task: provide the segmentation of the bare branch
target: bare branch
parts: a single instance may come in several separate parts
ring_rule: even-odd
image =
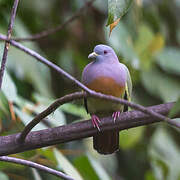
[[[43,119],[53,112],[61,105],[68,102],[85,97],[85,93],[81,92],[75,92],[77,93],[70,94],[58,99],[54,102],[46,109],[42,112],[37,115],[24,129],[20,134],[19,138],[18,136],[18,140],[20,143],[24,142],[24,141],[26,137],[33,127],[34,127]]]
[[[123,99],[117,98],[113,96],[110,96],[95,92],[90,92],[92,93],[88,94],[85,92],[78,92],[70,94],[58,99],[54,102],[46,109],[37,115],[24,129],[20,134],[20,135],[17,140],[21,143],[24,142],[24,141],[26,137],[33,127],[34,127],[43,119],[53,112],[61,105],[68,102],[86,97],[94,97],[111,101],[115,103],[119,103],[125,105],[126,105],[132,108],[140,111],[150,115],[155,118],[157,118],[164,121],[168,121],[170,120],[170,123],[173,123],[173,125],[179,128],[180,128],[180,123],[178,123],[166,117],[149,109],[142,106],[128,101]]]
[[[75,78],[68,73],[66,72],[58,66],[54,64],[50,61],[40,55],[36,52],[28,48],[13,40],[9,40],[10,43],[14,46],[20,49],[26,53],[32,56],[42,63],[46,65],[56,71],[63,76],[67,78],[76,84],[92,96],[98,98],[106,99],[114,102],[126,105],[143,112],[160,119],[161,120],[163,120],[168,123],[176,127],[180,128],[180,124],[173,121],[169,118],[161,115],[152,111],[150,111],[146,108],[137,104],[132,103],[122,99],[111,96],[103,95],[105,94],[98,93],[88,88]],[[0,34],[0,39],[4,40],[8,39],[6,37]]]
[[[45,130],[37,131],[30,132],[23,143],[17,142],[17,137],[19,137],[20,133],[6,136],[0,136],[0,156],[12,154],[34,149],[48,146],[72,141],[93,136],[97,133],[99,133],[97,129],[92,126],[91,119],[87,121],[83,121],[66,125],[53,128],[49,128]],[[111,117],[102,118],[100,126],[102,132],[106,130],[122,130],[131,128],[150,124],[155,123],[161,121],[161,120],[148,115],[139,111],[130,111],[121,114],[121,116],[117,119],[115,124]],[[146,108],[149,110],[163,115],[167,115],[174,104],[175,103],[167,103],[150,107]],[[176,117],[180,117],[179,113]]]
[[[5,41],[5,43],[3,55],[1,64],[0,75],[0,89],[1,89],[3,77],[5,69],[7,58],[8,50],[10,45],[9,40],[10,40],[12,31],[15,18],[16,14],[16,11],[18,6],[19,0],[15,0],[11,11],[11,15],[8,27],[7,37],[7,41]]]
[[[73,178],[68,175],[65,174],[61,172],[45,166],[31,161],[26,160],[13,157],[3,156],[1,156],[0,159],[0,161],[2,161],[14,163],[24,165],[30,167],[35,168],[42,171],[49,173],[58,177],[60,177],[65,180],[74,180]]]
[[[175,122],[171,119],[160,114],[153,111],[154,110],[149,110],[149,109],[141,105],[133,103],[134,102],[130,102],[124,99],[121,99],[113,96],[109,96],[104,94],[98,93],[94,91],[92,91],[91,93],[90,91],[90,96],[97,97],[95,98],[105,99],[113,102],[118,103],[125,105],[126,105],[132,108],[140,111],[146,114],[150,115],[155,118],[157,118],[168,123],[173,126],[178,127],[176,128],[180,128],[180,123]]]
[[[79,81],[72,76],[68,73],[66,72],[58,66],[54,64],[50,61],[43,57],[41,55],[34,51],[13,40],[9,40],[10,43],[15,47],[23,51],[33,57],[40,62],[46,65],[60,74],[64,77],[70,80],[76,84],[81,88],[87,92],[89,93],[93,91],[89,89]],[[7,40],[6,36],[5,36],[1,34],[0,35],[0,39],[3,40]]]
[[[57,27],[42,31],[42,32],[35,34],[29,37],[21,38],[16,37],[12,38],[13,40],[20,41],[32,41],[43,38],[52,34],[57,33],[55,32],[59,31],[69,24],[76,19],[81,16],[85,9],[91,6],[92,4],[95,0],[91,0],[91,1],[86,2],[84,6],[79,9],[73,16],[63,23],[57,26]]]

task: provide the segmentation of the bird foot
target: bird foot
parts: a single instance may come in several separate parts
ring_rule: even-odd
[[[115,124],[116,119],[120,116],[121,112],[120,111],[116,111],[118,112],[114,112],[112,115],[112,119],[113,118]]]
[[[93,126],[99,130],[97,131],[100,131],[100,127],[99,126],[100,120],[98,116],[94,115],[92,115],[91,118]]]

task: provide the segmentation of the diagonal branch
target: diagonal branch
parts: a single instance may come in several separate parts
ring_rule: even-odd
[[[5,69],[7,58],[8,50],[10,45],[9,40],[10,40],[13,27],[15,18],[18,5],[19,1],[20,0],[15,0],[11,11],[11,15],[8,27],[7,37],[7,41],[6,39],[4,49],[1,65],[0,74],[0,89],[1,89],[3,77]]]
[[[53,128],[49,128],[45,130],[37,131],[30,132],[26,138],[26,140],[22,143],[17,142],[17,137],[19,137],[20,133],[6,136],[0,136],[0,156],[12,154],[34,149],[48,146],[72,141],[93,136],[97,133],[99,133],[97,129],[94,128],[90,120],[87,121],[83,121],[66,125]],[[122,130],[131,128],[150,124],[160,122],[161,120],[148,115],[143,113],[139,111],[131,111],[120,114],[122,115],[117,119],[115,124],[111,117],[106,117],[101,119],[100,127],[102,132],[106,130]],[[174,103],[165,103],[167,104],[162,104],[150,107],[146,108],[152,111],[166,116],[174,105]],[[180,117],[179,113],[176,117]]]
[[[1,156],[0,159],[0,161],[2,161],[14,163],[23,165],[34,168],[38,169],[45,172],[49,173],[58,177],[60,177],[65,180],[74,180],[73,178],[68,175],[65,174],[61,172],[45,166],[31,161],[26,160],[13,157],[3,156]]]
[[[27,54],[28,54],[33,57],[40,62],[46,65],[57,72],[58,73],[62,75],[64,77],[70,80],[76,84],[81,88],[87,92],[89,93],[93,90],[91,90],[84,85],[79,81],[68,73],[66,72],[58,66],[53,63],[45,58],[41,56],[41,55],[34,51],[13,40],[9,40],[10,43],[15,47],[23,51]],[[3,40],[8,40],[5,35],[0,34],[0,39]]]
[[[58,99],[52,103],[49,107],[40,113],[26,126],[25,127],[23,131],[21,132],[19,138],[18,136],[18,140],[20,143],[24,142],[25,139],[28,134],[32,129],[34,127],[42,120],[57,109],[59,106],[71,101],[79,99],[83,97],[85,97],[86,94],[82,92],[78,92],[70,94]]]
[[[180,124],[175,122],[169,118],[157,113],[152,111],[152,110],[150,111],[146,108],[137,104],[132,103],[122,99],[111,96],[106,95],[99,93],[96,92],[88,88],[75,78],[55,64],[43,57],[41,55],[34,51],[28,48],[13,40],[9,40],[10,43],[14,46],[20,49],[26,53],[30,55],[42,63],[46,65],[54,70],[63,76],[70,80],[76,84],[81,88],[86,91],[89,95],[98,98],[105,99],[118,103],[129,106],[133,108],[148,114],[152,116],[161,120],[163,120],[168,123],[179,128],[180,128]],[[0,34],[0,39],[5,40],[7,40],[8,39],[4,36]]]
[[[43,38],[52,34],[57,33],[55,32],[59,31],[69,24],[76,19],[81,16],[81,15],[86,8],[90,7],[95,0],[91,0],[87,2],[86,2],[84,6],[79,9],[73,16],[63,23],[57,26],[57,27],[42,31],[42,32],[35,34],[29,37],[21,38],[15,37],[11,39],[13,39],[17,41],[32,41]]]

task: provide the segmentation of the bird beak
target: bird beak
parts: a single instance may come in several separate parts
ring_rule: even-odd
[[[94,52],[90,53],[92,54],[89,54],[88,58],[90,59],[95,58],[99,55],[98,54]]]

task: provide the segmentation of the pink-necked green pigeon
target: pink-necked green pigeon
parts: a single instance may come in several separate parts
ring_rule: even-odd
[[[96,45],[93,53],[89,54],[88,58],[92,58],[94,60],[85,67],[82,76],[82,82],[89,88],[97,92],[101,92],[101,93],[125,99],[130,100],[132,88],[131,78],[128,69],[124,64],[120,63],[116,54],[112,48],[106,45]],[[93,98],[85,99],[85,106],[88,113],[90,113],[92,121],[94,127],[98,128],[99,132],[93,136],[93,143],[94,149],[96,149],[99,153],[104,154],[110,154],[117,151],[119,148],[119,131],[115,130],[112,130],[101,132],[99,127],[100,121],[99,117],[103,117],[111,115],[114,121],[119,117],[122,111],[127,111],[129,108],[120,104],[109,102],[106,100],[97,99]]]

